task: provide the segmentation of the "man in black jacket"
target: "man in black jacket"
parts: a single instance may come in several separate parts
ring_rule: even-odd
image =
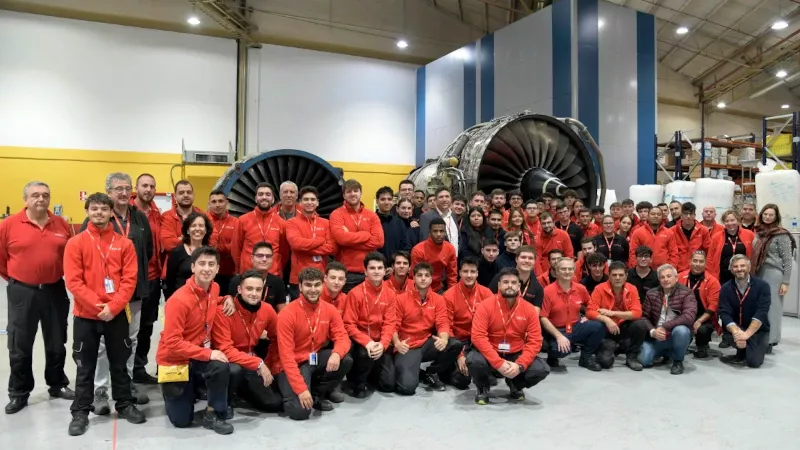
[[[136,289],[134,295],[129,304],[129,336],[131,343],[131,352],[127,362],[128,375],[133,378],[133,368],[141,316],[142,302],[149,294],[148,265],[154,251],[153,239],[147,216],[130,203],[130,197],[132,190],[132,180],[128,174],[116,172],[107,176],[105,185],[107,193],[114,202],[114,206],[111,221],[115,231],[131,240],[136,251],[138,271]],[[104,339],[101,338],[95,375],[95,399],[94,406],[96,415],[106,415],[110,413],[108,402],[109,364]],[[145,393],[138,393],[132,383],[132,393],[138,404],[145,404],[150,401]],[[88,217],[83,223],[81,230],[85,229],[88,222]]]
[[[735,355],[722,356],[720,360],[725,363],[736,364],[746,363],[750,368],[757,368],[762,365],[768,348],[770,327],[768,316],[771,300],[770,286],[764,281],[750,275],[751,263],[745,255],[734,255],[730,262],[730,269],[736,279],[727,282],[720,288],[719,305],[719,312],[723,327],[732,334],[737,351]]]
[[[409,241],[406,227],[401,218],[392,213],[394,194],[390,187],[384,186],[379,189],[376,193],[377,214],[380,219],[384,236],[384,246],[378,250],[388,260],[398,251],[410,251],[412,247]]]

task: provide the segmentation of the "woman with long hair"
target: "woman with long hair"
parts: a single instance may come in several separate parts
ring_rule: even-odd
[[[571,221],[577,223],[578,223],[578,220],[581,209],[583,209],[585,205],[583,201],[579,199],[576,199],[573,204],[572,210],[571,213]]]
[[[528,227],[525,214],[521,208],[512,207],[509,211],[509,214],[507,231],[520,231],[522,235],[522,244],[525,245],[534,246],[535,239],[535,235]]]
[[[718,278],[721,285],[735,278],[729,269],[730,259],[737,254],[742,254],[750,258],[752,254],[752,248],[754,237],[754,233],[741,227],[740,220],[736,212],[732,210],[727,210],[721,217],[724,228],[724,233],[717,233],[712,237],[708,253],[707,272]]]
[[[781,336],[781,326],[783,311],[783,296],[788,292],[793,262],[793,254],[796,249],[796,244],[790,233],[781,226],[781,216],[777,204],[767,204],[762,208],[757,220],[756,235],[753,245],[753,251],[751,273],[769,284],[771,293],[771,304],[768,315],[770,330],[768,354],[772,352],[772,348],[779,344]]]
[[[165,300],[169,298],[177,289],[183,286],[192,275],[191,262],[191,255],[194,250],[200,247],[209,245],[213,229],[213,225],[206,215],[197,212],[193,212],[183,221],[182,228],[182,245],[177,246],[169,253],[167,261],[167,268],[165,282]]]
[[[630,242],[634,220],[631,215],[625,215],[620,218],[619,223],[619,228],[617,233],[625,238],[627,242]]]
[[[483,213],[483,209],[479,207],[471,207],[467,212],[468,221],[463,224],[459,242],[459,250],[458,257],[459,261],[466,256],[472,256],[477,258],[481,258],[481,249],[486,228],[486,221]]]

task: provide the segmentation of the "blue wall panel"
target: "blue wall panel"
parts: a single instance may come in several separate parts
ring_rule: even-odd
[[[598,0],[577,0],[578,34],[578,94],[578,118],[588,129],[596,141],[600,142],[599,125],[599,89],[598,72],[599,68],[598,55],[599,51],[598,14]]]
[[[638,117],[637,136],[638,141],[637,150],[637,183],[642,184],[650,184],[655,183],[656,179],[654,138],[656,134],[656,64],[655,42],[656,38],[655,27],[655,17],[646,13],[637,12],[637,113]]]
[[[426,86],[426,79],[425,66],[422,66],[417,69],[416,76],[416,154],[416,165],[419,166],[423,164],[425,160],[425,125],[426,121],[425,108]]]
[[[571,87],[572,73],[571,19],[572,13],[570,0],[559,0],[554,3],[551,9],[552,15],[552,75],[553,115],[560,117],[571,117],[572,91]]]
[[[481,62],[481,84],[480,88],[481,102],[481,108],[480,121],[485,122],[491,120],[494,116],[494,92],[495,88],[494,83],[494,35],[490,34],[481,38],[480,54]]]
[[[464,79],[464,116],[463,125],[464,129],[468,129],[476,124],[477,112],[477,58],[475,54],[477,45],[474,42],[462,48],[465,52],[463,73]]]

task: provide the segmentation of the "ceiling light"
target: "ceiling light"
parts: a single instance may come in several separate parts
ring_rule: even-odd
[[[776,73],[776,77],[780,78],[784,78],[787,76],[787,72],[784,70],[780,70]]]
[[[403,49],[407,48],[408,47],[408,43],[404,40],[398,40],[396,44],[398,48]]]
[[[726,104],[723,102],[719,102],[717,105],[718,108],[722,109],[726,107]]]
[[[688,29],[689,28],[681,26],[683,27],[679,27],[676,31],[677,34],[682,35],[688,33]]]
[[[190,25],[195,26],[199,25],[201,23],[200,19],[196,16],[190,16],[187,20],[187,21]]]
[[[783,109],[789,109],[790,107],[790,105],[786,104],[784,104],[780,107]]]
[[[598,19],[598,28],[603,28],[603,27],[605,24],[604,20],[601,18],[602,19]]]
[[[466,61],[470,58],[470,54],[468,50],[465,48],[460,48],[455,51],[454,50],[454,55],[457,59]]]
[[[774,30],[780,30],[784,29],[788,27],[788,23],[786,21],[782,20],[778,20],[773,24],[771,28]]]

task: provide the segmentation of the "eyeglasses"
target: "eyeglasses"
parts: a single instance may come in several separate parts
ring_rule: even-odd
[[[132,187],[117,186],[112,189],[115,193],[128,193],[132,192]]]
[[[652,257],[649,255],[639,255],[641,256],[636,256],[637,259],[649,259]]]
[[[253,258],[258,259],[262,259],[260,260],[267,259],[271,259],[273,258],[273,254],[252,254]]]

